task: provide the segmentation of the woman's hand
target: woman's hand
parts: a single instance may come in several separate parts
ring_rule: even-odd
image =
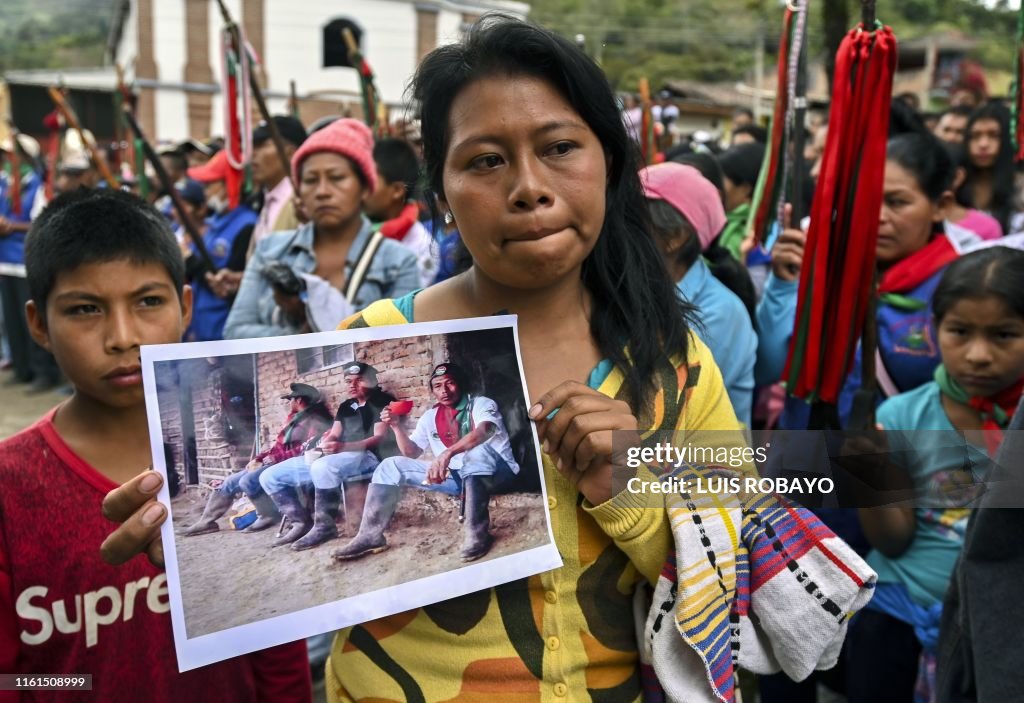
[[[124,563],[141,553],[146,553],[151,563],[158,568],[164,568],[164,558],[160,531],[160,527],[167,517],[167,511],[164,505],[156,501],[156,495],[163,484],[163,477],[155,471],[147,470],[106,495],[102,504],[103,515],[109,520],[122,524],[104,540],[100,548],[102,558],[108,563],[115,565]]]
[[[799,279],[804,253],[804,247],[806,240],[806,233],[799,229],[791,227],[792,209],[791,204],[786,204],[784,210],[783,229],[771,251],[772,264],[772,272],[778,278],[784,281],[791,282]]]
[[[628,404],[608,397],[579,382],[568,381],[559,385],[541,397],[530,409],[529,416],[535,421],[544,452],[552,457],[558,469],[581,494],[593,505],[604,503],[613,496],[612,471],[615,464],[624,465],[624,461],[614,462],[613,453],[617,452],[623,456],[628,446],[639,442],[637,421]],[[554,410],[558,411],[552,418],[546,419]]]

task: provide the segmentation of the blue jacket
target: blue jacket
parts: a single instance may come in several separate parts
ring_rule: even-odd
[[[725,386],[738,420],[746,426],[750,427],[754,387],[754,368],[758,341],[747,310],[737,295],[716,278],[702,258],[698,258],[676,286],[680,295],[698,308],[697,312],[702,326],[697,333],[709,348],[722,373]]]
[[[877,311],[879,352],[890,376],[900,391],[911,390],[931,380],[935,369],[941,361],[932,316],[931,299],[944,270],[937,272],[905,295],[927,304],[923,310],[911,311],[897,308],[880,302]],[[756,378],[759,383],[771,383],[780,379],[795,318],[798,284],[787,284],[770,275],[765,294],[757,310],[760,337]],[[861,351],[858,345],[852,368],[845,381],[838,403],[841,424],[845,425],[851,410],[853,396],[861,382]],[[784,429],[806,429],[810,406],[799,399],[788,397],[780,425]]]
[[[226,339],[252,338],[296,334],[299,330],[281,323],[274,314],[276,309],[272,288],[261,272],[268,263],[278,261],[289,264],[296,273],[311,273],[317,268],[314,250],[314,225],[308,223],[295,230],[277,232],[260,241],[248,263],[239,290],[225,326],[224,333]],[[357,311],[382,298],[397,298],[412,292],[420,287],[416,256],[411,250],[392,240],[385,239],[373,258],[363,282],[351,303]],[[351,276],[359,255],[372,233],[371,223],[364,217],[362,227],[350,247],[346,262],[346,277]]]
[[[224,213],[215,215],[208,220],[208,227],[203,239],[214,265],[215,269],[219,270],[227,266],[235,240],[248,227],[254,226],[259,216],[247,206],[242,205]],[[193,281],[193,319],[185,338],[191,341],[214,341],[223,339],[225,325],[231,306],[231,301],[217,296],[208,288],[204,279]]]
[[[31,221],[31,212],[39,189],[42,185],[42,181],[36,173],[30,172],[22,178],[21,187],[21,215],[14,215],[10,200],[10,192],[11,184],[9,176],[0,173],[0,215],[13,221],[26,223]],[[18,232],[5,236],[0,236],[0,262],[4,263],[19,264],[24,264],[24,246],[25,232]]]

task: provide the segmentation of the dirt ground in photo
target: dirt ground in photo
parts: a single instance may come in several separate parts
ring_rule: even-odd
[[[405,488],[394,517],[386,533],[389,549],[351,562],[335,562],[329,552],[346,544],[357,533],[366,484],[347,484],[348,513],[343,526],[339,520],[340,537],[307,551],[297,552],[287,547],[271,547],[278,530],[274,528],[251,534],[232,530],[226,518],[219,521],[220,532],[194,537],[178,537],[176,541],[187,632],[190,638],[304,609],[465,566],[459,557],[464,529],[458,521],[458,499],[434,492]],[[547,542],[544,499],[540,494],[520,493],[492,496],[490,514],[494,546],[481,562],[539,547]],[[207,493],[192,489],[171,502],[176,531],[193,523],[201,514]]]

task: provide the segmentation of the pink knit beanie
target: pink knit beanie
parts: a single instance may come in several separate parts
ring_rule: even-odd
[[[373,136],[369,128],[362,122],[349,118],[342,118],[311,134],[307,138],[294,154],[291,163],[293,179],[297,187],[301,183],[301,163],[311,155],[323,152],[333,152],[348,158],[363,175],[371,192],[376,189],[377,175],[373,155]]]
[[[653,200],[664,200],[685,217],[693,227],[700,242],[702,251],[707,249],[726,224],[726,218],[720,196],[716,188],[692,166],[671,162],[646,167],[640,171],[640,176],[646,198]]]

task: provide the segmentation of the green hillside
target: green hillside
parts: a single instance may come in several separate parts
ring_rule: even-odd
[[[0,70],[101,65],[109,27],[111,8],[115,0],[0,0]]]

